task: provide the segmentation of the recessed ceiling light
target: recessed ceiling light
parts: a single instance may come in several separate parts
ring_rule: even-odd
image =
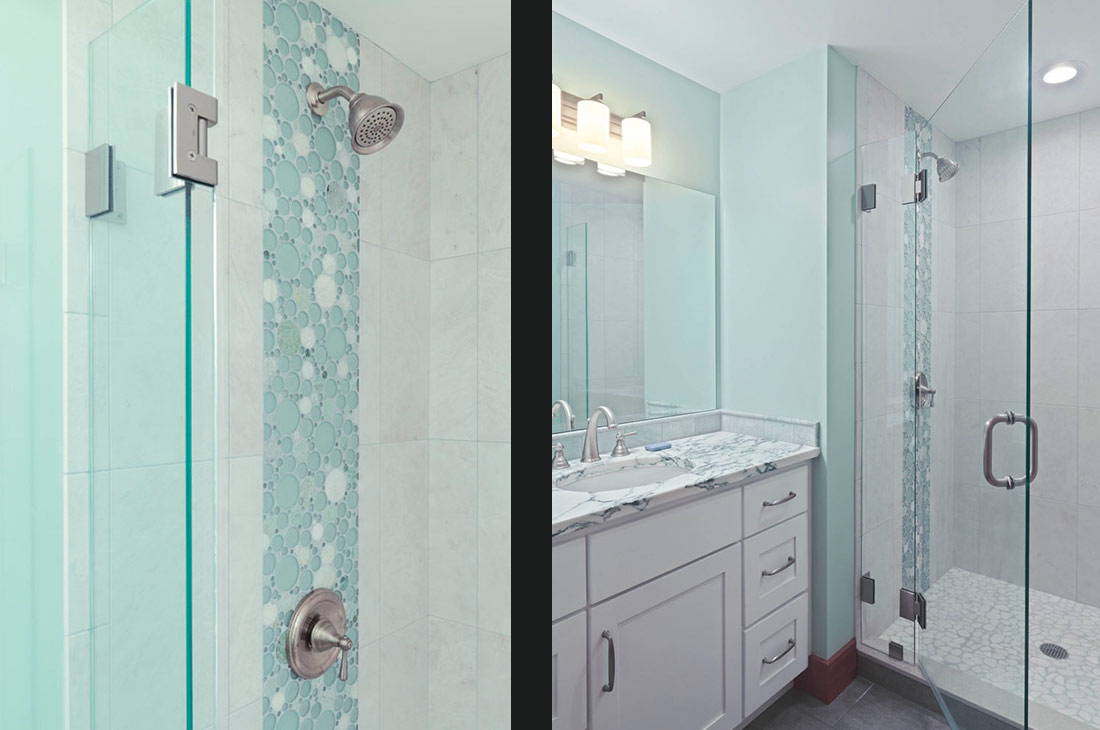
[[[1063,62],[1052,65],[1042,74],[1042,82],[1053,85],[1067,82],[1078,76],[1080,63],[1075,62]]]

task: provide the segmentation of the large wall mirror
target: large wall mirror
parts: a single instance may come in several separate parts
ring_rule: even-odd
[[[714,195],[632,172],[613,177],[599,174],[595,162],[569,165],[552,160],[552,399],[569,402],[576,416],[576,428],[582,428],[587,415],[600,404],[611,408],[619,424],[716,408],[716,204]],[[561,413],[553,421],[554,433],[570,429]]]

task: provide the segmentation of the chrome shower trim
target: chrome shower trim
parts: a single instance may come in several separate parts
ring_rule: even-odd
[[[307,102],[312,112],[318,116],[322,116],[328,112],[330,100],[341,97],[350,102],[356,93],[349,87],[341,85],[328,88],[317,82],[311,82],[307,87],[306,96]]]

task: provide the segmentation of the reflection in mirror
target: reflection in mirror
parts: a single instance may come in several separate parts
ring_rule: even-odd
[[[576,428],[582,428],[590,411],[601,404],[611,408],[620,423],[716,408],[715,299],[715,196],[633,173],[612,177],[599,174],[594,163],[567,166],[554,161],[552,173],[552,401],[566,400],[576,414]],[[561,411],[551,421],[554,433],[569,429]]]

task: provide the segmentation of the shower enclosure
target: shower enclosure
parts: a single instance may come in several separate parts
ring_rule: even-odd
[[[990,715],[1016,727],[1100,728],[1098,572],[1093,557],[1099,520],[1094,517],[1095,456],[1100,438],[1094,415],[1100,336],[1094,273],[1099,241],[1100,98],[1086,86],[1058,88],[1039,82],[1044,71],[1057,62],[1094,56],[1100,44],[1088,29],[1100,21],[1094,4],[1065,0],[1035,0],[1020,7],[936,111],[927,118],[862,70],[858,81],[859,266],[857,304],[858,520],[861,586],[857,624],[862,651],[927,679],[955,727],[985,727]]]

